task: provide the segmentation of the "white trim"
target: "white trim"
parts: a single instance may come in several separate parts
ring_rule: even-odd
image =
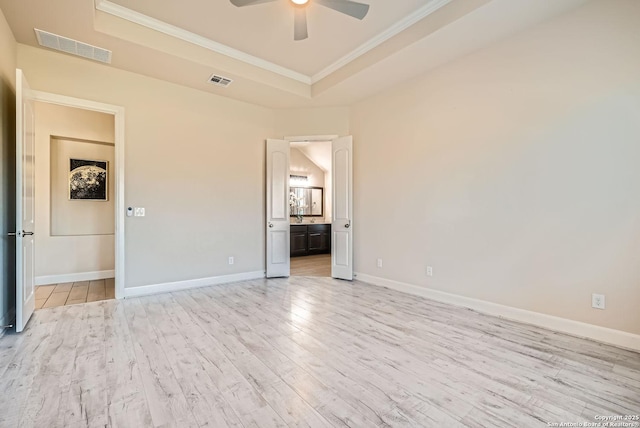
[[[179,291],[203,287],[250,280],[265,278],[265,271],[249,272],[196,279],[172,282],[135,287],[126,288],[124,297],[127,298]]]
[[[408,15],[355,49],[313,75],[309,76],[244,52],[181,28],[156,19],[149,16],[114,3],[108,0],[95,0],[95,8],[100,11],[193,44],[243,62],[300,82],[310,85],[314,84],[395,36],[439,9],[451,2],[453,0],[432,0],[414,12]]]
[[[311,84],[314,84],[343,67],[354,60],[377,47],[391,38],[397,35],[424,18],[438,10],[453,0],[433,0],[414,12],[397,22],[386,30],[366,42],[312,76],[311,77]]]
[[[431,289],[424,287],[373,276],[357,272],[356,277],[360,281],[379,286],[445,303],[468,308],[487,314],[506,319],[542,327],[547,329],[622,347],[636,351],[640,351],[640,335],[630,333],[558,317],[481,300]]]
[[[186,30],[161,21],[111,2],[107,0],[95,0],[95,5],[96,9],[109,14],[162,33],[207,49],[212,51],[246,63],[280,75],[307,84],[311,84],[311,77],[290,69],[254,56]]]
[[[94,111],[114,115],[115,131],[115,163],[116,185],[115,190],[116,194],[115,209],[115,295],[117,299],[124,298],[125,280],[125,111],[124,107],[99,102],[39,91],[32,91],[33,100],[37,101]]]
[[[332,141],[340,136],[336,135],[315,135],[313,136],[287,136],[283,137],[283,140],[291,142],[319,142]]]
[[[40,276],[35,278],[35,285],[37,286],[75,282],[97,280],[111,278],[115,277],[115,270],[106,270],[104,271],[85,272],[79,273],[54,275]]]

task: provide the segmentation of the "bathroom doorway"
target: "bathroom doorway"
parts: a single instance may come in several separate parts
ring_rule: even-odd
[[[332,140],[324,141],[290,141],[290,148],[289,200],[290,214],[290,276],[331,277],[331,250],[332,156]]]
[[[353,189],[352,166],[353,141],[352,136],[324,136],[322,137],[289,137],[282,140],[274,139],[266,139],[266,268],[265,273],[267,278],[287,277],[291,276],[292,246],[295,257],[319,255],[328,250],[330,257],[330,277],[338,279],[353,280]],[[311,186],[312,182],[306,170],[290,169],[291,150],[301,147],[315,148],[314,143],[327,141],[330,145],[330,160],[318,176],[317,186]],[[295,186],[297,179],[307,186]],[[330,176],[330,186],[326,186],[325,179]],[[302,155],[308,160],[315,156]],[[294,192],[289,190],[293,181]],[[329,169],[330,164],[330,174],[325,174]],[[325,178],[320,180],[321,174]]]

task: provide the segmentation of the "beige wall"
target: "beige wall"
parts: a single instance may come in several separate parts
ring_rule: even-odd
[[[18,45],[18,62],[25,71],[33,88],[46,91],[123,106],[125,110],[125,137],[126,206],[146,207],[146,217],[126,217],[126,288],[137,286],[264,270],[264,139],[274,136],[274,112],[268,109],[186,88],[88,61],[25,46]],[[228,256],[235,256],[235,265],[227,265]]]
[[[290,150],[290,174],[307,176],[309,181],[307,186],[324,187],[325,179],[325,174],[321,168],[320,168],[298,149],[292,147]]]
[[[278,109],[274,111],[275,117],[275,134],[277,138],[296,136],[335,135],[344,136],[350,134],[349,119],[349,108],[345,107],[328,107],[325,108]]]
[[[51,104],[35,102],[36,128],[36,256],[35,271],[37,277],[114,270],[114,189],[113,170],[110,175],[109,202],[68,201],[68,180],[69,156],[98,156],[109,156],[113,167],[113,146],[105,146],[66,140],[73,139],[114,143],[114,119],[112,115]],[[97,230],[91,225],[101,225]],[[61,138],[52,140],[52,136]]]
[[[438,290],[635,333],[640,333],[640,196],[640,1],[618,0],[612,8],[610,2],[593,2],[571,13],[443,67],[420,78],[354,106],[351,123],[355,141],[355,262],[357,271]],[[591,293],[606,294],[606,310],[591,309]],[[426,265],[434,266],[434,277],[425,276]],[[384,269],[375,268],[377,257],[384,258]]]
[[[114,144],[83,139],[58,138],[50,138],[51,171],[50,176],[50,203],[51,221],[51,236],[94,235],[115,235],[115,176],[116,172]],[[106,193],[106,200],[70,200],[70,159],[100,161],[106,163],[107,180]],[[105,115],[112,123],[113,115]]]
[[[16,42],[1,10],[0,13],[0,323],[9,322],[8,316],[15,306],[15,239],[7,236],[7,232],[15,232],[15,80],[16,58]],[[0,336],[4,331],[0,329]]]

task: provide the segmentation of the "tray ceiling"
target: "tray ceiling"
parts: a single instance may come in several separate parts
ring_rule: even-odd
[[[270,107],[281,108],[348,105],[426,72],[438,66],[583,4],[587,0],[369,0],[370,13],[361,21],[309,2],[309,39],[297,42],[293,41],[293,17],[287,0],[236,8],[227,0],[32,0],[0,0],[0,7],[19,43],[39,47],[34,28],[113,51],[111,66],[212,93]],[[234,80],[226,89],[206,83],[213,73]]]
[[[293,41],[293,9],[289,0],[282,0],[239,8],[235,7],[227,0],[185,0],[178,2],[171,0],[111,0],[111,2],[249,54],[309,76],[314,75],[410,15],[430,3],[444,4],[443,0],[358,0],[370,4],[369,14],[361,21],[310,2],[307,11],[309,38],[302,41]]]

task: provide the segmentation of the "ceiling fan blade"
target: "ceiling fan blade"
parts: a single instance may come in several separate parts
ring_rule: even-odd
[[[306,12],[306,8],[302,8],[296,7],[294,10],[294,40],[298,41],[308,38],[307,21]]]
[[[239,7],[254,5],[262,3],[266,3],[275,1],[277,0],[230,0],[230,1],[234,6]]]
[[[340,12],[361,20],[367,15],[369,9],[369,5],[356,2],[348,0],[314,0],[314,2],[321,5]]]

